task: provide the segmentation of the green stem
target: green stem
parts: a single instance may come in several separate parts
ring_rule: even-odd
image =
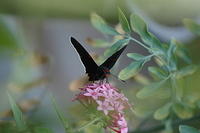
[[[172,102],[175,103],[176,101],[176,91],[177,87],[176,80],[174,77],[174,74],[171,78],[171,90]]]
[[[95,119],[84,125],[80,128],[77,130],[80,131],[93,124],[101,119],[101,117],[99,117]]]
[[[82,105],[86,108],[88,108],[87,105],[85,105],[82,101],[78,99],[78,100],[81,104]]]
[[[148,50],[151,54],[152,53],[153,56],[155,56],[160,59],[160,60],[165,62],[166,65],[166,61],[164,61],[161,57],[156,54],[152,52],[152,49],[148,47],[144,44],[141,42],[130,36],[124,36],[126,37],[133,41],[137,43]]]
[[[134,38],[133,38],[129,36],[130,40],[131,40],[137,43],[145,48],[150,52],[152,50],[144,44]]]

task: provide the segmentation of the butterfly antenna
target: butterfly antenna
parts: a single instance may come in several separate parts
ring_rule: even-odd
[[[111,73],[110,74],[118,80],[122,81],[122,82],[126,83],[126,81],[120,79],[115,75]]]

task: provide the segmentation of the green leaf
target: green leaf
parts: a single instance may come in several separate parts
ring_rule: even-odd
[[[193,63],[192,62],[191,58],[189,56],[188,50],[185,46],[185,45],[178,41],[174,39],[173,38],[174,41],[173,42],[176,46],[177,47],[175,53],[178,57],[179,57],[184,61],[189,64]]]
[[[134,31],[140,35],[143,36],[148,36],[147,26],[143,19],[137,15],[132,13],[130,18],[131,26],[131,27],[133,30]]]
[[[170,68],[171,71],[175,71],[177,68],[177,62],[175,56],[175,52],[177,47],[176,46],[175,41],[173,38],[170,42],[170,45],[167,52],[167,58],[168,64]]]
[[[92,24],[96,29],[105,34],[112,35],[119,35],[119,33],[113,28],[108,25],[107,24],[104,20],[104,19],[100,17],[100,16],[95,13],[92,13],[91,16],[91,20]]]
[[[193,65],[188,65],[190,66],[187,66],[183,68],[176,73],[176,78],[178,78],[178,79],[186,76],[191,75],[195,72],[197,71],[197,66]]]
[[[143,106],[135,106],[134,108],[134,112],[133,113],[138,117],[142,118],[146,118],[151,115],[152,115],[152,111],[147,107]]]
[[[128,21],[125,15],[120,8],[118,8],[119,20],[120,23],[124,31],[130,33],[131,31],[131,29]]]
[[[160,108],[156,110],[156,112],[154,114],[154,118],[157,120],[162,120],[168,117],[168,116],[170,112],[170,108],[172,104],[170,103],[168,103],[166,104]]]
[[[179,129],[180,133],[200,133],[200,131],[199,131],[196,129],[192,127],[184,125],[180,125],[182,126],[179,126]]]
[[[166,72],[163,70],[157,67],[148,67],[148,71],[152,74],[153,78],[154,76],[159,79],[164,79],[168,76],[167,72]]]
[[[154,56],[154,61],[155,61],[158,66],[159,64],[159,67],[164,67],[166,65],[166,61],[162,58],[159,58]]]
[[[60,121],[65,129],[66,132],[71,133],[71,130],[69,125],[63,114],[58,107],[56,103],[55,99],[51,94],[51,101],[53,106]]]
[[[16,122],[16,124],[19,130],[22,131],[26,130],[27,128],[26,123],[23,117],[23,115],[21,111],[15,102],[12,96],[8,93],[8,96],[11,107],[14,117],[14,118]]]
[[[178,79],[173,76],[171,79],[171,85],[173,89],[177,100],[181,101],[183,97],[184,91],[184,86],[183,85],[184,79]]]
[[[200,101],[199,99],[196,103],[197,107],[200,108]]]
[[[167,56],[168,60],[171,60],[173,55],[174,55],[176,48],[175,40],[173,38],[170,43],[170,45],[167,52]]]
[[[92,39],[88,38],[86,41],[88,44],[94,47],[99,48],[106,48],[111,46],[112,44],[112,43],[104,40],[96,39]]]
[[[163,133],[173,133],[174,132],[173,127],[172,120],[171,119],[167,119],[164,124],[165,124],[165,129]]]
[[[184,19],[184,21],[183,21],[186,28],[192,32],[193,33],[199,36],[200,34],[200,24],[198,24],[194,21],[190,19]]]
[[[10,50],[16,50],[18,48],[19,42],[18,38],[17,38],[15,33],[11,30],[11,26],[7,22],[6,20],[1,18],[1,15],[0,17],[0,51],[3,52]]]
[[[148,45],[152,48],[156,48],[163,51],[164,49],[162,45],[163,45],[152,33],[148,32],[148,28],[146,24],[142,18],[137,15],[133,13],[132,12],[130,19],[131,27],[133,30],[134,31],[139,34],[144,43]]]
[[[171,93],[169,89],[163,88],[159,89],[158,89],[156,93],[154,94],[156,95],[152,95],[152,96],[157,98],[161,100],[164,99],[162,100],[167,99],[169,99],[171,97]]]
[[[1,121],[0,124],[0,133],[20,133],[22,132],[18,131],[18,128],[17,128],[15,123],[10,121]]]
[[[53,133],[53,131],[47,128],[40,127],[36,127],[35,129],[34,127],[34,133]]]
[[[165,84],[167,80],[163,80],[158,82],[152,83],[149,85],[140,90],[136,95],[138,98],[142,99],[155,95],[160,88],[161,90],[161,87]]]
[[[127,55],[128,57],[133,59],[137,61],[142,60],[146,59],[144,58],[146,57],[137,53],[128,53]]]
[[[121,80],[126,80],[134,76],[141,70],[143,63],[143,61],[137,61],[139,62],[134,62],[132,63],[122,70],[120,72],[118,76]]]
[[[138,73],[138,74],[133,77],[134,79],[134,80],[143,85],[148,85],[150,82],[150,80],[148,79],[149,78],[143,75]]]
[[[193,110],[190,108],[186,106],[181,103],[177,103],[173,104],[173,109],[176,114],[179,118],[184,119],[191,118],[193,115]]]
[[[114,43],[111,47],[104,52],[104,56],[106,57],[110,57],[112,55],[120,49],[127,44],[128,44],[130,39],[121,39],[123,40],[119,40]]]

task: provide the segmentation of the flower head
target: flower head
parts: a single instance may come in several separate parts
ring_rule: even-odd
[[[128,101],[128,99],[116,88],[107,83],[100,84],[98,83],[87,84],[84,88],[80,88],[81,92],[79,93],[75,99],[80,101],[89,106],[96,106],[96,110],[101,112],[106,116],[110,117],[111,118],[111,122],[109,123],[108,121],[108,127],[114,131],[118,133],[127,133],[128,131],[127,123],[124,117],[124,109],[125,109],[129,106]]]
[[[96,89],[87,88],[86,91],[87,92],[82,95],[86,96],[90,96],[94,99],[96,99],[94,100],[98,99],[99,96],[103,96],[101,95],[103,94],[99,93],[99,89],[98,88]]]
[[[113,116],[113,120],[112,124],[109,128],[118,133],[127,133],[128,131],[127,123],[124,117],[120,112],[118,115]]]
[[[114,110],[114,108],[108,103],[110,102],[105,101],[101,102],[103,101],[95,101],[97,102],[99,106],[98,105],[97,110],[102,110],[106,116],[107,114],[108,116],[108,112],[112,110]]]

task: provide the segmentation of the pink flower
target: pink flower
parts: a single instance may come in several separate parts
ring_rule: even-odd
[[[99,93],[99,89],[98,88],[96,89],[92,89],[94,90],[87,88],[86,91],[87,89],[86,93],[82,94],[86,96],[91,96],[92,98],[96,100],[96,98],[97,100],[99,96],[103,96],[101,95],[103,94]]]
[[[118,125],[122,128],[126,128],[127,126],[127,124],[125,118],[124,119],[123,115],[120,114],[119,120],[117,121]]]
[[[106,116],[107,114],[108,116],[108,111],[114,110],[115,109],[111,106],[110,106],[108,102],[104,101],[105,102],[98,101],[97,102],[99,106],[98,105],[97,110],[102,110]]]
[[[109,128],[116,132],[117,133],[128,133],[128,130],[127,123],[124,117],[121,113],[114,115],[113,118],[114,119],[112,124]]]
[[[125,108],[124,105],[119,102],[115,102],[114,105],[114,109],[121,113],[123,113],[123,109]]]
[[[120,128],[121,133],[127,133],[128,131],[127,123],[124,117],[122,116],[121,116],[117,123],[118,123],[118,124]]]
[[[128,99],[123,95],[125,94],[120,93],[118,89],[116,88],[115,88],[108,83],[103,83],[101,84],[97,83],[87,84],[84,88],[79,89],[82,91],[76,96],[75,100],[78,100],[83,104],[87,106],[91,106],[95,107],[97,111],[101,111],[103,112],[102,115],[105,115],[111,118],[111,121],[106,121],[108,124],[107,128],[108,127],[117,133],[127,133],[128,131],[127,123],[123,115],[124,114],[124,110],[125,108],[130,106],[128,102]]]

